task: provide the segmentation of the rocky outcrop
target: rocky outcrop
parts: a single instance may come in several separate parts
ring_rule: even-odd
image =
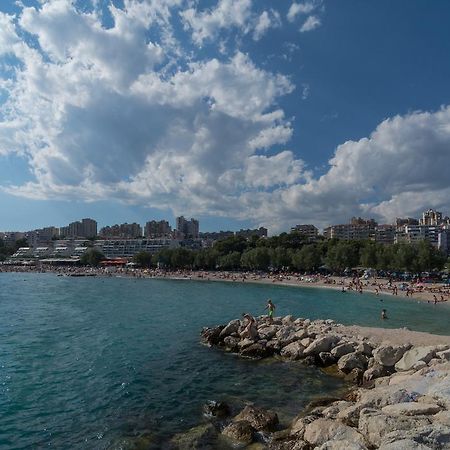
[[[296,319],[289,316],[284,318],[275,318],[272,324],[261,317],[256,320],[257,335],[250,339],[241,337],[245,323],[233,321],[226,325],[202,330],[202,338],[205,343],[235,352],[244,357],[262,358],[272,356],[292,360],[301,360],[321,366],[335,365],[338,373],[360,385],[344,400],[340,399],[312,405],[293,421],[288,430],[274,432],[279,425],[277,415],[248,404],[223,430],[222,434],[242,446],[255,438],[255,433],[264,433],[266,441],[264,448],[277,450],[292,449],[350,450],[379,449],[387,450],[418,449],[450,449],[450,345],[421,347],[408,344],[401,345],[377,344],[365,338],[344,334],[342,326],[331,321],[320,320]]]

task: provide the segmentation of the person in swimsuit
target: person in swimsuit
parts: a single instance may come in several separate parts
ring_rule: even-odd
[[[266,309],[268,310],[268,314],[269,322],[271,323],[273,322],[273,318],[275,307],[275,306],[271,300],[272,299],[268,299],[267,304],[265,308]]]

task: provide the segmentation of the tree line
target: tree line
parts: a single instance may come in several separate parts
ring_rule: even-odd
[[[4,261],[5,260],[10,256],[14,254],[20,247],[24,247],[28,246],[27,240],[25,239],[20,239],[16,241],[13,243],[7,243],[2,239],[0,239],[0,261]]]
[[[359,267],[396,271],[405,271],[417,273],[442,269],[447,261],[447,257],[425,240],[414,244],[403,243],[388,245],[366,240],[357,241],[331,240],[322,239],[312,243],[299,232],[291,232],[268,238],[253,237],[249,239],[237,236],[217,241],[212,248],[193,250],[185,248],[164,249],[153,255],[143,252],[136,254],[133,261],[142,267],[163,267],[169,269],[232,270],[286,271],[291,270],[311,273],[321,270],[328,270],[335,273],[342,273],[345,269]]]

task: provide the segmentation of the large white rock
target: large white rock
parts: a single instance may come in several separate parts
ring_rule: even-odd
[[[334,357],[339,358],[349,353],[351,353],[355,351],[355,347],[356,347],[355,343],[347,342],[340,344],[335,347],[331,350],[331,353]]]
[[[373,351],[373,354],[375,361],[384,366],[388,366],[389,367],[393,366],[401,359],[404,354],[410,347],[409,345],[397,346],[385,345],[377,348]]]
[[[413,428],[392,431],[384,436],[380,445],[380,448],[385,448],[386,445],[395,444],[404,440],[411,440],[428,448],[442,450],[450,448],[450,427],[434,423],[432,425],[420,426]],[[389,447],[396,449],[399,447]],[[421,449],[424,447],[417,447]]]
[[[337,421],[323,418],[320,418],[307,425],[305,430],[303,439],[313,446],[319,446],[329,441],[349,441],[364,446],[365,442],[363,436],[355,429],[341,423]]]
[[[435,356],[436,352],[436,346],[425,346],[423,347],[415,347],[405,352],[401,359],[395,364],[395,369],[398,371],[406,371],[412,369],[415,365],[421,361],[427,363]]]
[[[415,441],[411,439],[402,439],[388,444],[382,444],[378,450],[434,450],[430,447],[422,444],[420,444]]]
[[[375,446],[379,446],[384,436],[389,433],[393,432],[397,432],[401,430],[410,430],[414,428],[430,425],[431,421],[429,419],[422,417],[397,417],[389,416],[375,409],[365,408],[360,413],[358,429],[362,435],[364,435],[369,444]]]
[[[382,408],[382,412],[388,415],[397,416],[403,416],[432,415],[438,413],[442,408],[438,405],[434,403],[424,403],[409,402],[405,403],[400,403],[386,406]]]
[[[335,335],[327,335],[313,341],[305,350],[305,355],[310,355],[317,354],[321,352],[328,352],[340,341],[340,337]]]
[[[436,356],[444,360],[449,361],[450,361],[450,350],[445,350],[436,353]]]
[[[353,369],[357,368],[363,370],[365,369],[367,362],[367,358],[363,354],[358,352],[353,352],[355,353],[350,353],[343,356],[339,359],[337,364],[339,369],[345,373],[350,373]]]
[[[402,389],[398,386],[382,386],[371,390],[361,390],[358,403],[366,407],[375,408],[381,408],[385,406],[399,403],[415,401],[417,397],[414,393],[410,392],[405,389]]]
[[[232,334],[233,333],[237,332],[239,328],[241,323],[240,320],[236,319],[229,322],[223,329],[220,333],[219,338],[223,338]]]
[[[324,443],[319,447],[315,447],[319,450],[366,450],[367,448],[366,446],[361,444],[346,440],[333,440]]]
[[[294,360],[300,359],[304,356],[304,352],[305,348],[300,344],[301,343],[296,341],[289,344],[282,348],[281,352],[281,356]]]

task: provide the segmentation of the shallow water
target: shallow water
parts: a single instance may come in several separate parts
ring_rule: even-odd
[[[263,313],[266,298],[270,296],[277,306],[277,314],[319,318],[329,317],[341,322],[375,326],[403,326],[424,331],[447,333],[450,310],[446,305],[429,305],[396,299],[323,290],[243,284],[143,279],[57,277],[51,274],[0,274],[0,449],[36,448],[50,446],[54,448],[116,448],[127,439],[149,434],[160,440],[200,422],[202,405],[209,399],[223,399],[237,408],[244,400],[275,409],[286,423],[314,397],[332,394],[345,387],[341,381],[297,363],[245,360],[198,344],[201,327],[226,322],[246,311],[256,315]],[[381,307],[388,309],[391,319],[383,323],[378,319]]]

